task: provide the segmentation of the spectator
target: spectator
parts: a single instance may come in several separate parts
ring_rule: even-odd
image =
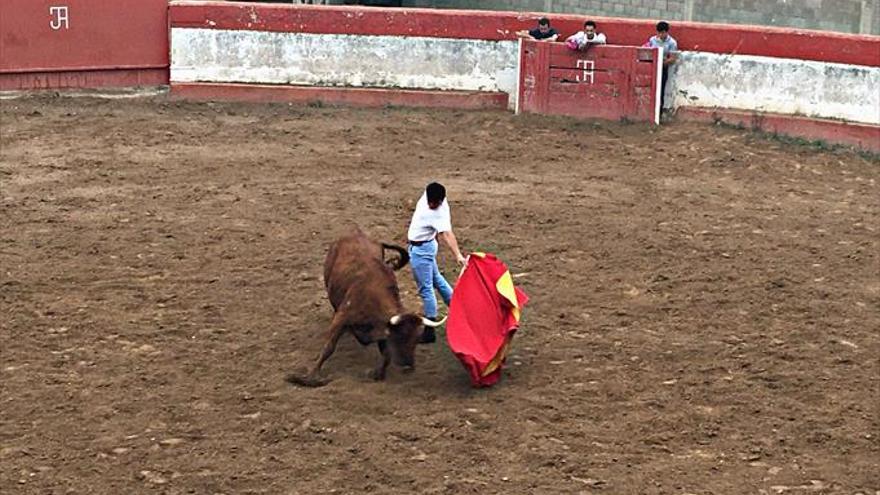
[[[519,37],[527,38],[535,40],[555,41],[558,39],[559,33],[554,29],[550,27],[550,22],[548,18],[544,17],[539,19],[537,27],[531,30],[523,30],[516,33]]]
[[[661,113],[665,105],[665,99],[666,85],[668,78],[668,70],[669,66],[675,64],[678,58],[678,48],[677,41],[669,34],[670,26],[668,22],[661,21],[656,24],[657,34],[649,39],[645,46],[663,48],[664,56],[662,72],[661,89]]]
[[[589,20],[584,23],[584,29],[566,39],[566,46],[573,50],[585,50],[591,44],[606,44],[606,38],[605,34],[597,32],[597,26],[595,22],[591,20]]]

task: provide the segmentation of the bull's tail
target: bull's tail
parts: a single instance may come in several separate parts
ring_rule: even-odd
[[[398,258],[386,261],[393,270],[399,270],[408,264],[410,258],[408,252],[403,248],[394,244],[381,243],[383,250],[383,262],[385,259],[385,250],[390,250],[394,251],[398,254]]]

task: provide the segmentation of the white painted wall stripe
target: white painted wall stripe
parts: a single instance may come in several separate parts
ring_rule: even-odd
[[[518,97],[520,92],[520,71],[522,70],[521,63],[523,51],[523,40],[521,37],[517,42],[517,67],[516,72],[515,87],[513,95],[509,100],[514,100],[512,106],[515,114],[520,114],[520,102]]]
[[[417,37],[338,35],[181,28],[173,28],[171,32],[171,82],[221,82],[277,84],[483,91],[501,91],[513,94],[516,86],[518,55],[516,41],[490,41]]]
[[[662,75],[664,66],[663,62],[665,56],[663,46],[658,47],[657,56],[661,62],[657,64],[657,71],[655,76],[657,82],[656,87],[655,100],[654,123],[660,125],[661,109],[661,94],[663,90],[662,83]],[[667,81],[667,85],[669,85],[669,81]]]

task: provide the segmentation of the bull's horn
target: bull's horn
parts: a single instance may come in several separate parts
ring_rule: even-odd
[[[395,325],[395,326],[399,324],[402,318],[402,316],[400,315],[395,315],[391,317],[389,322],[391,325]]]
[[[445,323],[447,319],[447,317],[445,317],[441,320],[436,322],[427,318],[423,317],[422,318],[422,322],[425,326],[433,328],[439,327]]]

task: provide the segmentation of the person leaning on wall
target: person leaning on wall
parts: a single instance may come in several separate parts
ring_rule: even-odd
[[[516,32],[517,37],[535,40],[555,42],[558,39],[559,35],[558,31],[551,27],[549,19],[545,17],[541,17],[538,21],[537,27],[531,30],[524,30]]]
[[[660,99],[661,103],[660,107],[662,112],[664,111],[666,86],[668,78],[668,71],[669,67],[677,62],[679,52],[677,42],[669,33],[670,29],[669,23],[665,21],[659,21],[656,26],[656,30],[657,34],[653,36],[643,46],[655,48],[662,48],[664,55],[661,84],[661,94]]]
[[[582,51],[587,49],[590,45],[597,44],[606,44],[606,35],[597,31],[597,24],[591,20],[587,20],[584,24],[584,29],[581,31],[567,38],[565,44],[569,49]]]

